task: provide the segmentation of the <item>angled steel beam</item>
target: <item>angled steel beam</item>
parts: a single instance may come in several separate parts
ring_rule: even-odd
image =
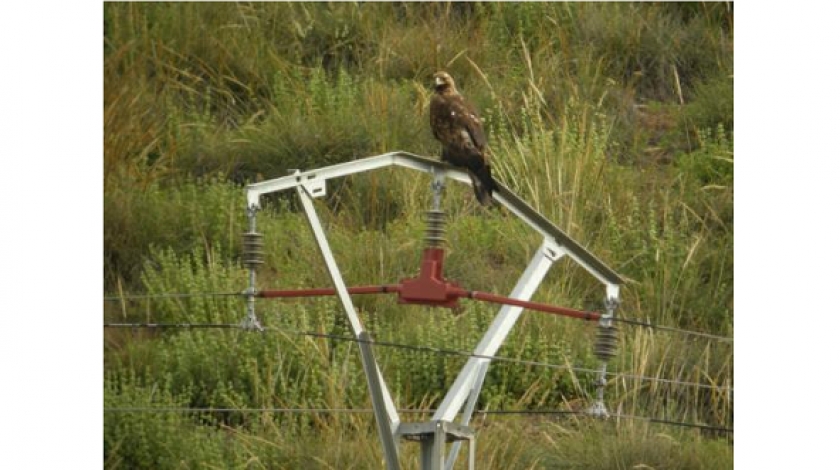
[[[318,186],[310,187],[303,185],[296,188],[303,206],[312,231],[315,237],[331,277],[340,301],[350,322],[353,333],[357,337],[369,390],[374,408],[380,438],[385,454],[387,470],[399,470],[398,446],[399,438],[397,432],[400,422],[396,407],[385,383],[384,379],[373,355],[369,335],[364,329],[358,316],[329,245],[327,238],[314,207],[310,191],[320,192]]]
[[[490,359],[484,357],[471,357],[464,366],[436,412],[431,420],[447,421],[451,422],[464,404],[477,380],[479,372]],[[523,300],[529,299],[535,291],[553,263],[561,257],[565,251],[550,239],[546,239],[537,251],[532,260],[511,293],[510,297]],[[495,354],[521,314],[523,307],[505,305],[500,310],[489,329],[473,352],[477,356],[491,356]]]
[[[557,226],[542,215],[504,185],[499,184],[499,190],[494,193],[494,197],[526,223],[546,237],[552,238],[557,244],[567,249],[568,255],[591,274],[604,284],[623,284],[624,282],[621,276],[584,247],[578,243]]]

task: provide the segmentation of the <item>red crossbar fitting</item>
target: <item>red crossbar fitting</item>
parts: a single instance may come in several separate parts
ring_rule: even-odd
[[[459,294],[462,290],[457,283],[446,281],[442,276],[444,252],[442,248],[426,248],[423,253],[419,277],[401,280],[399,294],[399,303],[410,304],[420,304],[457,309]]]

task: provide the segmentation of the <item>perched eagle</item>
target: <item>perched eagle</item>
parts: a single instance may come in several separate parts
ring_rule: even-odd
[[[488,159],[486,155],[486,139],[480,118],[477,112],[456,89],[454,81],[448,73],[440,71],[434,74],[434,91],[430,105],[430,122],[433,135],[442,145],[441,160],[455,166],[467,169],[477,198],[482,205],[492,204],[492,192],[498,188],[492,177]]]

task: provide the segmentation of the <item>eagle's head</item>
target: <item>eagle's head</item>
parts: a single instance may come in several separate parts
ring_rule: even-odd
[[[456,90],[454,81],[451,76],[447,73],[443,71],[439,71],[433,75],[434,81],[434,86],[435,90],[439,93],[451,92],[455,92]]]

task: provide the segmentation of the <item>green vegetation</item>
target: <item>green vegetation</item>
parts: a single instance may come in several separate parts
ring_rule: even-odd
[[[105,3],[104,277],[106,294],[241,292],[248,278],[239,264],[244,218],[244,183],[284,176],[289,168],[307,169],[396,150],[434,156],[439,151],[428,127],[429,78],[436,69],[447,69],[485,117],[496,177],[626,278],[620,314],[669,326],[733,336],[733,15],[731,3],[416,3]],[[105,468],[381,468],[382,457],[372,415],[363,413],[295,413],[201,411],[207,408],[371,408],[356,346],[351,342],[300,335],[302,331],[348,336],[343,312],[332,297],[297,301],[258,301],[257,308],[266,333],[231,330],[105,330]],[[476,417],[480,468],[731,468],[732,441],[698,430],[630,420],[595,422],[583,417],[545,418],[489,415]],[[394,169],[334,181],[317,207],[348,285],[390,283],[416,274],[430,189],[427,178]],[[449,184],[443,204],[449,218],[446,275],[468,288],[508,293],[541,240],[509,213],[481,210],[467,186]],[[622,374],[733,386],[732,344],[623,325],[619,353],[609,369]],[[488,305],[464,300],[462,313],[398,305],[390,296],[356,298],[364,325],[381,341],[471,351],[496,312]],[[329,279],[294,197],[269,197],[257,223],[265,238],[266,263],[257,276],[260,289],[329,285]],[[593,374],[495,361],[489,371],[478,409],[576,409],[593,399]],[[732,427],[732,397],[721,390],[615,376],[607,386],[607,406],[624,414]],[[593,324],[526,312],[500,351],[501,356],[586,368],[598,366],[592,351]],[[400,408],[434,408],[466,359],[460,356],[376,347],[390,389]],[[151,298],[105,303],[105,320],[125,322],[232,323],[244,319],[244,302],[232,297]],[[581,269],[564,259],[551,271],[533,299],[578,308],[599,309],[604,287]],[[417,467],[419,445],[402,445],[405,468]],[[149,407],[192,408],[192,412],[108,411]]]

